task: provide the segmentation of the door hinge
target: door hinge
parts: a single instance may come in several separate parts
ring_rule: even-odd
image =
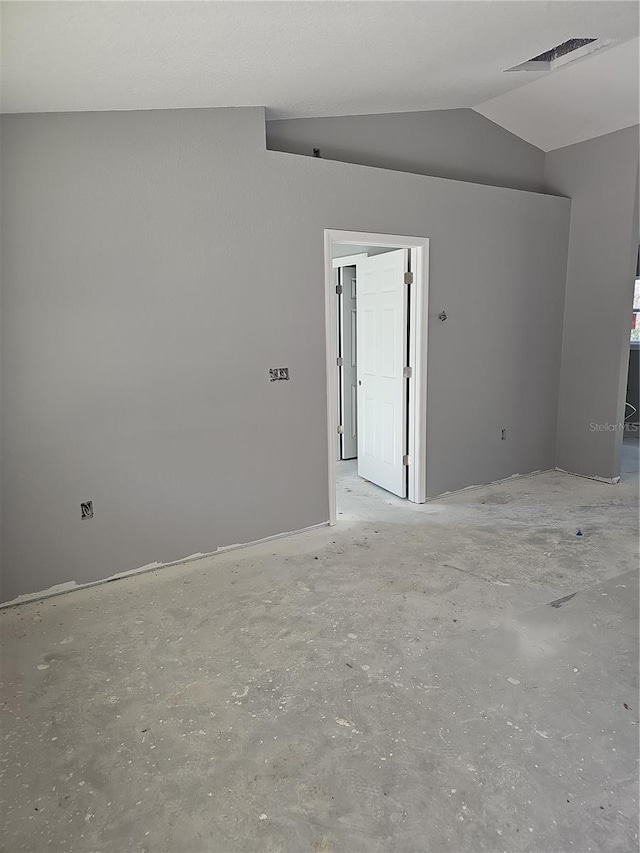
[[[340,435],[344,434],[344,428],[342,425],[338,425],[337,427],[337,431]]]
[[[411,463],[411,459],[409,455],[404,455],[403,458],[403,465],[405,466],[409,466]]]
[[[413,273],[411,272],[405,272],[404,275],[404,283],[408,285],[412,284],[413,282]]]
[[[336,285],[336,293],[337,295],[341,295],[343,292],[343,287],[341,284],[337,284],[339,285]]]
[[[336,362],[337,366],[343,366],[344,364],[344,358],[342,357],[337,357]]]
[[[407,366],[403,368],[403,378],[412,378],[412,368],[411,366]]]

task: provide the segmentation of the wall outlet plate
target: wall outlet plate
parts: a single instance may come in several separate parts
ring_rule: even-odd
[[[289,368],[282,367],[280,368],[273,368],[269,369],[269,373],[270,381],[272,382],[276,381],[289,380]]]
[[[92,519],[94,516],[93,501],[87,501],[85,502],[81,502],[81,520]]]

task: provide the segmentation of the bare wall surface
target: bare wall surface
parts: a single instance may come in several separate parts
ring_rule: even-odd
[[[470,109],[450,110],[285,120],[267,122],[267,145],[269,149],[312,156],[314,148],[319,148],[323,158],[472,182],[542,192],[544,183],[544,152]]]
[[[609,479],[619,476],[628,359],[634,275],[638,243],[638,130],[636,126],[549,153],[546,159],[546,179],[549,190],[571,196],[572,201],[559,405],[557,452],[557,467],[576,473]]]
[[[3,600],[68,581],[89,582],[156,561],[169,561],[325,521],[328,515],[323,256],[325,227],[431,237],[427,481],[429,495],[554,465],[569,200],[266,151],[262,109],[3,116],[2,125],[4,420],[4,557]],[[288,365],[292,381],[270,384],[268,368]],[[94,500],[95,519],[80,521],[80,501]],[[442,309],[450,316],[445,324],[436,319]]]

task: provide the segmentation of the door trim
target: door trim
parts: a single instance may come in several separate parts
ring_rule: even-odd
[[[408,472],[408,500],[417,503],[426,503],[426,439],[427,385],[427,334],[429,267],[429,238],[329,229],[324,230],[325,253],[325,324],[328,457],[329,523],[333,526],[337,521],[336,498],[336,462],[338,446],[337,375],[335,360],[337,349],[337,322],[332,254],[334,243],[409,249],[411,268],[414,276],[410,301],[409,322],[409,364],[413,373],[409,380],[408,443],[407,452],[411,460]]]

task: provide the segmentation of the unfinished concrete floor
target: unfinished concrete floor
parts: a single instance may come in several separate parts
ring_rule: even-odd
[[[552,472],[460,494],[419,507],[397,500],[357,478],[348,464],[340,477],[340,525],[6,610],[2,622],[2,851],[233,853],[237,851],[367,851],[470,851],[632,851],[638,848],[638,732],[637,443],[626,444],[623,481],[615,487]]]

